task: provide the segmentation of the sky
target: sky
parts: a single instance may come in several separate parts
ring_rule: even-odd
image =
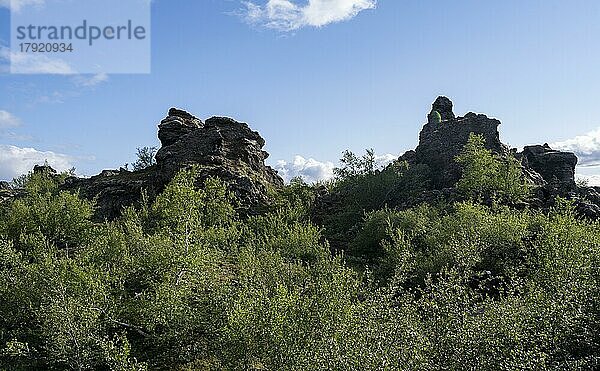
[[[74,166],[80,175],[91,175],[135,161],[136,147],[159,145],[156,126],[171,107],[180,107],[203,119],[216,115],[228,116],[248,124],[266,139],[270,165],[275,166],[286,179],[300,174],[310,181],[328,178],[346,148],[360,154],[372,147],[384,163],[417,145],[419,132],[437,95],[451,97],[458,115],[473,111],[501,119],[501,140],[514,147],[548,142],[556,148],[574,151],[580,158],[579,175],[589,178],[591,184],[600,184],[600,117],[596,109],[600,93],[600,46],[600,3],[596,0],[505,0],[501,1],[451,0],[153,0],[151,6],[151,74],[62,74],[61,66],[43,65],[38,75],[9,74],[8,66],[10,1],[0,0],[0,179],[9,179],[46,160],[60,170]],[[45,0],[13,0],[13,6],[43,5]]]

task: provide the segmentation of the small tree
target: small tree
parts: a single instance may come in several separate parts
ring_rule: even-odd
[[[500,157],[494,154],[489,150],[485,148],[485,140],[483,135],[478,135],[471,133],[469,139],[462,152],[455,160],[463,167],[463,174],[457,185],[458,190],[464,194],[472,198],[490,198],[505,202],[512,203],[520,201],[526,197],[529,191],[528,185],[522,180],[522,173],[518,161],[511,155],[504,157]]]
[[[365,155],[359,157],[349,150],[343,151],[343,157],[340,159],[341,167],[334,169],[334,173],[337,178],[343,179],[363,175],[373,174],[376,169],[376,157],[373,149],[367,149]]]
[[[136,171],[145,169],[155,164],[156,163],[155,156],[157,151],[157,147],[144,147],[140,148],[137,148],[137,159],[133,166],[133,170]]]

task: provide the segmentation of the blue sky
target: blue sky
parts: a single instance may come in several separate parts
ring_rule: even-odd
[[[480,112],[501,119],[501,140],[515,147],[546,142],[580,153],[584,167],[579,168],[580,175],[599,175],[600,145],[600,120],[596,107],[600,94],[600,49],[597,41],[600,34],[600,3],[596,0],[529,0],[525,1],[435,0],[310,0],[255,0],[251,3],[237,0],[155,0],[152,4],[152,73],[135,75],[10,75],[5,68],[0,72],[0,179],[28,169],[32,162],[46,157],[58,166],[75,165],[79,173],[90,175],[134,161],[136,146],[157,145],[156,126],[171,106],[181,107],[204,119],[214,115],[225,115],[248,123],[266,139],[270,163],[288,171],[288,175],[305,174],[309,179],[326,177],[344,149],[360,152],[373,147],[379,155],[397,155],[416,146],[421,127],[436,95],[446,95],[455,102],[455,113]],[[0,0],[0,37],[6,47],[9,34],[7,0]],[[40,3],[44,0],[19,0]]]

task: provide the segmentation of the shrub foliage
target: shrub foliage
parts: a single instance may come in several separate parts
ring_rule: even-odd
[[[517,182],[511,169],[482,149],[482,141],[474,136],[459,159],[466,172],[458,188],[475,197],[447,205],[424,204],[399,211],[385,206],[385,192],[418,179],[406,164],[397,164],[380,173],[351,169],[328,190],[363,196],[350,206],[331,209],[331,218],[316,226],[310,218],[316,188],[298,181],[273,195],[273,207],[259,215],[242,217],[236,213],[236,201],[219,179],[206,179],[199,188],[195,170],[182,171],[155,200],[124,210],[122,218],[103,224],[91,223],[94,204],[58,190],[59,177],[35,174],[25,178],[26,195],[0,209],[0,369],[201,370],[381,370],[475,369],[480,370],[547,369],[597,369],[600,362],[600,224],[577,218],[572,205],[561,199],[552,211],[514,210],[507,204],[481,204],[477,188],[508,201],[523,196],[497,177]],[[323,231],[345,232],[352,225],[342,250],[332,249]]]

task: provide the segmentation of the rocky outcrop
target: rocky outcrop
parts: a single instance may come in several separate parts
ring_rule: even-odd
[[[96,201],[95,219],[99,221],[107,220],[111,220],[119,216],[125,206],[130,206],[135,204],[140,200],[143,191],[147,192],[150,196],[154,196],[162,189],[156,181],[155,167],[151,167],[146,169],[134,172],[123,169],[117,170],[104,170],[99,174],[90,178],[83,178],[73,177],[67,178],[62,188],[72,192],[78,192],[80,196],[87,199]]]
[[[204,121],[183,110],[172,108],[158,126],[158,137],[162,145],[155,157],[157,163],[140,171],[108,170],[90,178],[67,178],[62,189],[79,192],[83,197],[97,200],[97,220],[112,219],[118,216],[124,207],[138,202],[144,190],[151,198],[160,193],[177,172],[195,165],[199,170],[199,184],[209,177],[217,177],[223,180],[237,197],[244,211],[250,213],[266,202],[269,188],[283,186],[283,181],[274,170],[265,164],[268,154],[262,150],[265,144],[264,139],[247,125],[225,117],[213,117]],[[401,196],[406,190],[393,188],[388,191],[386,203],[390,206],[403,208],[419,203],[444,199],[448,201],[459,199],[460,195],[452,188],[461,177],[461,169],[455,160],[463,149],[471,133],[482,135],[489,150],[501,157],[512,155],[521,161],[523,177],[536,186],[528,206],[546,208],[552,204],[557,196],[566,197],[576,201],[576,206],[582,215],[600,219],[600,189],[576,186],[574,175],[577,159],[574,154],[553,150],[546,144],[525,147],[521,153],[510,149],[501,142],[498,130],[501,121],[482,114],[468,113],[461,117],[454,114],[452,101],[446,97],[438,97],[433,104],[426,123],[420,132],[418,145],[415,150],[406,152],[399,160],[408,162],[419,175],[419,189],[424,191],[408,200]],[[0,200],[9,198],[15,191],[5,184],[0,184]],[[47,166],[36,166],[33,172],[55,172]],[[325,213],[329,198],[326,194],[319,197]]]
[[[162,120],[158,127],[159,127],[158,137],[163,147],[171,145],[178,141],[179,139],[193,131],[204,126],[201,120],[186,112],[175,108],[171,108],[168,113],[168,116]]]
[[[453,105],[452,101],[448,98],[443,96],[439,96],[432,105],[432,114],[434,111],[439,113],[442,121],[455,119],[455,115],[453,111]]]
[[[209,177],[217,177],[223,180],[231,191],[237,196],[241,206],[247,213],[265,201],[268,188],[282,186],[283,181],[274,170],[264,164],[268,154],[262,149],[266,141],[256,132],[251,130],[248,125],[229,118],[219,117],[210,118],[205,122],[184,111],[172,108],[165,119],[160,122],[158,136],[162,146],[156,154],[156,164],[140,171],[129,171],[125,169],[104,171],[99,175],[88,178],[68,178],[63,188],[72,191],[79,191],[82,196],[97,201],[97,219],[112,219],[118,216],[124,207],[134,204],[140,200],[142,191],[146,191],[151,198],[157,195],[180,170],[195,166],[199,169],[199,183]]]
[[[265,195],[269,186],[283,186],[283,180],[278,176],[276,171],[264,164],[269,154],[261,149],[266,145],[264,139],[256,132],[251,130],[247,124],[238,122],[230,118],[222,117],[213,117],[190,132],[181,136],[174,142],[163,142],[163,146],[156,154],[158,183],[165,185],[180,169],[193,165],[198,165],[201,170],[201,179],[209,177],[217,177],[227,182],[238,198],[245,204],[253,204]],[[166,130],[162,126],[161,131]]]
[[[469,113],[462,117],[456,117],[452,110],[453,104],[447,97],[438,97],[432,106],[432,112],[437,111],[442,118],[441,122],[429,122],[424,125],[420,133],[419,144],[413,154],[405,154],[402,159],[409,155],[414,158],[414,163],[427,165],[430,169],[432,177],[432,183],[435,188],[439,189],[453,186],[460,179],[461,171],[455,160],[456,156],[460,154],[468,140],[470,133],[483,135],[486,147],[496,153],[504,155],[509,149],[500,142],[498,128],[500,121],[481,114]]]
[[[433,189],[441,189],[453,187],[461,176],[461,170],[455,159],[462,151],[471,133],[482,135],[485,140],[485,147],[501,157],[512,155],[521,161],[523,176],[533,185],[547,187],[545,192],[552,195],[560,194],[564,195],[575,190],[575,167],[577,163],[577,157],[572,153],[553,150],[546,144],[525,147],[523,151],[519,153],[515,150],[511,150],[501,142],[498,128],[501,122],[485,115],[470,112],[461,118],[454,115],[453,104],[447,97],[438,97],[433,104],[429,118],[436,112],[442,117],[439,122],[428,121],[423,127],[419,136],[419,143],[415,150],[406,152],[400,159],[414,165],[424,165],[428,167]]]
[[[523,152],[516,155],[521,159],[525,168],[533,170],[540,175],[545,180],[548,185],[564,191],[569,191],[575,189],[575,170],[578,160],[574,153],[564,152],[551,149],[547,143],[543,145],[525,146]]]
[[[456,117],[452,111],[452,103],[447,97],[439,97],[433,104],[426,123],[420,133],[418,147],[413,151],[408,151],[398,160],[405,161],[415,168],[423,169],[431,183],[426,191],[408,200],[399,196],[402,190],[390,189],[386,202],[390,206],[404,208],[423,202],[435,202],[440,199],[451,202],[460,198],[453,188],[461,175],[461,170],[455,160],[456,156],[462,151],[471,133],[483,135],[486,147],[500,157],[511,155],[520,161],[523,178],[533,186],[532,195],[528,201],[520,206],[547,209],[554,205],[557,197],[563,197],[574,201],[575,206],[580,215],[594,219],[600,219],[600,188],[576,186],[575,177],[575,170],[578,160],[574,153],[553,150],[548,144],[527,146],[520,153],[515,149],[510,150],[501,142],[498,130],[500,121],[481,114],[469,113],[462,117]]]

